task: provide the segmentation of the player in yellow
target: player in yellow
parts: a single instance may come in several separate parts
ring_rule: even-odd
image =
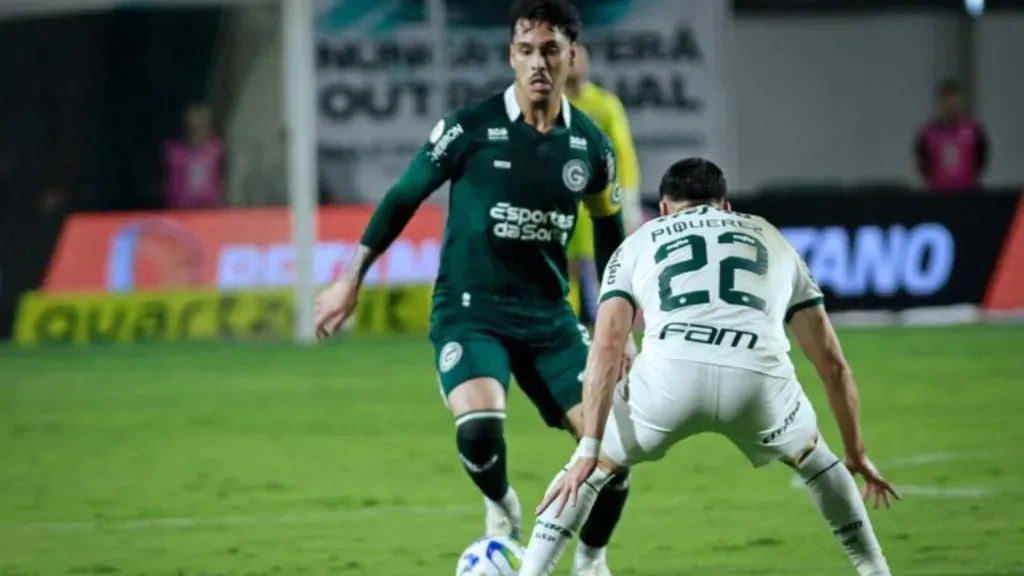
[[[585,112],[611,140],[617,159],[616,172],[622,192],[622,211],[627,234],[631,233],[642,224],[639,165],[626,113],[622,103],[616,95],[588,81],[589,61],[587,51],[581,45],[566,86],[566,93],[573,105]],[[591,324],[596,314],[596,296],[600,281],[595,274],[593,245],[593,224],[588,213],[581,211],[574,234],[568,246],[569,268],[571,280],[569,297],[574,309],[584,324]]]

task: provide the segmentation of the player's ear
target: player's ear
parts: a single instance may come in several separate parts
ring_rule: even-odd
[[[509,48],[508,53],[508,63],[510,67],[514,69],[513,54],[514,46],[511,42],[508,47]]]
[[[723,201],[722,206],[724,210],[728,211],[732,211],[731,203],[727,201]]]
[[[579,49],[579,45],[577,42],[571,42],[570,47],[569,59],[570,69],[575,67]]]
[[[663,200],[659,200],[659,212],[660,216],[665,216],[669,215],[669,205]]]

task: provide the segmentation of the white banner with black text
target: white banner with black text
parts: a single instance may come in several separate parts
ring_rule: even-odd
[[[441,74],[435,63],[437,53],[424,1],[386,0],[370,3],[352,0],[321,0],[317,16],[318,120],[322,182],[333,199],[343,201],[377,201],[398,177],[441,114],[463,108],[507,87],[513,79],[508,63],[509,31],[507,16],[508,3],[473,0],[446,0],[446,67]],[[578,0],[583,22],[583,43],[589,47],[592,80],[617,94],[626,108],[639,158],[644,190],[655,190],[665,168],[684,156],[701,155],[728,167],[726,81],[722,44],[730,13],[729,3],[701,0]]]

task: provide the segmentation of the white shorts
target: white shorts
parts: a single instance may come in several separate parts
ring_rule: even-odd
[[[661,459],[674,444],[693,435],[710,432],[725,436],[744,453],[754,467],[797,455],[804,449],[817,432],[816,413],[796,379],[771,376],[748,370],[687,361],[647,358],[641,353],[637,358],[625,383],[618,386],[602,443],[602,450],[614,463],[623,466]]]

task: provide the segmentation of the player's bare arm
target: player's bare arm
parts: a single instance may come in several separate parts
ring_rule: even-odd
[[[836,417],[841,433],[846,454],[855,457],[864,453],[864,442],[859,422],[860,414],[860,406],[859,397],[850,367],[846,360],[837,337],[822,306],[813,306],[796,312],[791,319],[789,326],[801,349],[811,362],[825,386],[829,404]]]
[[[900,498],[894,489],[879,473],[867,456],[860,421],[860,404],[858,392],[850,367],[843,353],[841,345],[823,306],[810,306],[794,313],[788,324],[800,348],[810,361],[824,384],[829,405],[836,419],[843,441],[847,467],[853,472],[862,475],[866,482],[863,493],[864,498],[873,497],[875,509],[881,504],[890,507],[890,497]]]
[[[341,279],[360,284],[365,277],[373,263],[380,254],[365,245],[359,245],[354,257],[342,274]]]
[[[384,253],[405,228],[424,200],[440,186],[447,177],[446,166],[430,155],[425,147],[413,160],[397,183],[388,192],[371,217],[354,258],[335,282],[319,294],[315,303],[315,322],[317,337],[324,338],[335,334],[355,309],[359,290],[366,275],[378,256]],[[438,140],[433,133],[430,140]],[[444,124],[439,122],[438,127],[444,128]]]
[[[317,338],[323,338],[334,334],[351,314],[357,304],[358,292],[364,277],[378,255],[375,251],[365,246],[360,245],[353,260],[336,281],[318,295],[315,302],[315,321]]]
[[[631,329],[634,312],[633,304],[622,297],[613,297],[606,300],[600,305],[584,383],[584,425],[583,438],[599,442],[603,436],[605,425],[611,408],[613,395],[616,384],[622,379],[625,367],[622,351],[631,339]]]

